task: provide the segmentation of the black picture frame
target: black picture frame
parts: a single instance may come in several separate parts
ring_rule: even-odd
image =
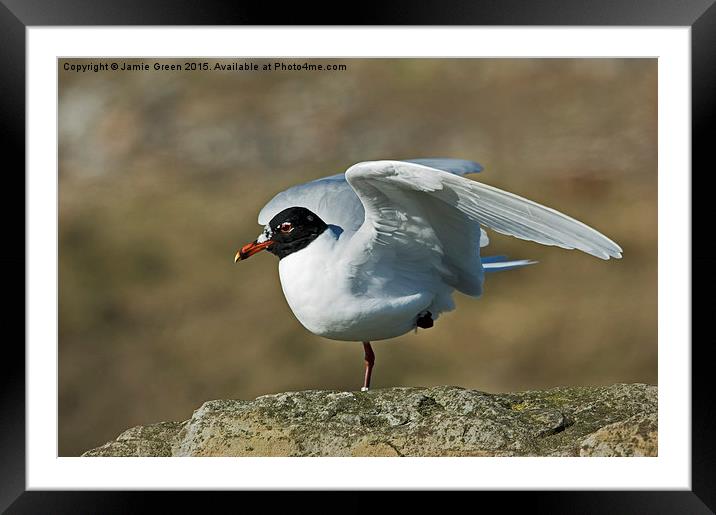
[[[707,138],[716,123],[716,7],[713,0],[515,0],[456,2],[394,2],[386,5],[356,4],[353,11],[318,9],[312,12],[303,3],[282,5],[280,9],[264,3],[226,3],[214,1],[164,0],[127,0],[120,2],[94,0],[0,0],[0,147],[6,182],[3,225],[6,241],[11,228],[18,231],[12,251],[7,244],[2,259],[8,277],[21,275],[12,272],[25,264],[25,228],[15,223],[25,200],[25,132],[26,28],[31,26],[194,25],[364,25],[470,25],[679,26],[691,28],[692,62],[692,236],[692,249],[682,249],[688,258],[677,266],[692,266],[692,331],[704,326],[711,311],[708,301],[697,303],[698,295],[713,291],[716,262],[707,249],[710,219],[704,203],[696,202],[698,195],[706,195],[705,180],[714,163],[705,164],[713,145]],[[675,345],[692,345],[692,491],[480,492],[485,496],[509,498],[509,507],[524,503],[532,512],[569,513],[713,513],[716,509],[715,471],[716,467],[716,420],[710,403],[709,337],[692,338],[692,342],[669,342]],[[25,491],[25,351],[18,338],[5,338],[0,381],[0,509],[12,513],[123,513],[140,511],[147,506],[147,496],[181,504],[184,509],[203,505],[204,501],[178,493]],[[19,324],[26,305],[8,296],[4,319]],[[223,496],[247,495],[233,492]],[[668,173],[689,173],[686,169]],[[22,206],[12,205],[19,198]]]

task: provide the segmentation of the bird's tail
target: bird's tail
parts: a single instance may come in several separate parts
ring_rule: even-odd
[[[531,260],[515,260],[509,261],[507,256],[496,256],[484,256],[480,258],[485,272],[487,273],[511,270],[537,263],[537,261]]]

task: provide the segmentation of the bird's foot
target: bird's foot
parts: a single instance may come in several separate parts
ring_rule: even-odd
[[[361,392],[368,392],[369,390],[369,388],[364,386],[365,387],[361,387]]]
[[[431,312],[427,311],[420,314],[417,319],[416,323],[416,327],[419,327],[425,329],[433,327],[434,323]]]

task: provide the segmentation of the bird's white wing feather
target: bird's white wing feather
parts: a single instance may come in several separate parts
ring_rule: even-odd
[[[470,182],[464,178],[419,164],[396,161],[378,161],[357,164],[346,171],[346,179],[364,206],[366,221],[348,243],[341,258],[347,263],[354,291],[368,290],[376,284],[379,292],[384,283],[393,288],[405,286],[405,291],[398,294],[409,295],[411,285],[419,285],[438,294],[447,285],[469,295],[479,295],[482,290],[483,273],[479,253],[482,232],[478,223],[466,216],[454,205],[429,193],[440,188],[446,176]]]
[[[398,160],[403,162],[420,164],[432,168],[440,170],[456,175],[463,176],[463,175],[477,173],[483,170],[482,165],[473,161],[450,158],[420,158],[416,159]]]
[[[358,231],[364,220],[364,212],[363,205],[345,179],[345,173],[335,175],[319,179],[295,186],[279,193],[263,207],[259,214],[258,223],[265,226],[278,212],[290,207],[305,207],[320,216],[326,223],[339,226],[345,230],[352,232]],[[482,166],[472,161],[447,158],[424,158],[404,161],[421,164],[453,174],[461,175],[482,171]],[[483,239],[484,246],[488,241],[486,233]]]
[[[353,239],[350,250],[355,262],[356,274],[360,275],[362,262],[371,261],[372,268],[383,259],[397,263],[406,258],[423,275],[430,268],[442,275],[443,280],[466,293],[477,289],[477,283],[481,281],[482,268],[479,261],[475,234],[480,224],[501,233],[528,240],[569,249],[578,249],[600,258],[621,257],[621,248],[614,242],[589,226],[555,210],[502,190],[418,164],[398,161],[375,161],[356,164],[346,171],[346,179],[364,205],[365,221]]]

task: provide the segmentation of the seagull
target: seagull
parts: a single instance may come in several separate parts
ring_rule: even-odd
[[[275,195],[259,213],[258,222],[265,227],[256,240],[241,247],[233,261],[245,260],[264,249],[278,257],[280,281],[285,298],[298,321],[311,333],[333,340],[362,342],[364,353],[363,391],[368,391],[376,358],[370,342],[388,339],[433,326],[441,314],[454,309],[453,292],[457,291],[476,298],[482,294],[485,273],[512,270],[536,263],[531,260],[509,260],[504,256],[481,256],[481,251],[490,241],[484,228],[525,240],[566,249],[577,249],[601,259],[622,258],[620,246],[591,227],[560,212],[514,194],[464,177],[483,170],[480,164],[462,159],[431,158],[425,159],[365,161],[351,166],[346,172],[297,185]]]

